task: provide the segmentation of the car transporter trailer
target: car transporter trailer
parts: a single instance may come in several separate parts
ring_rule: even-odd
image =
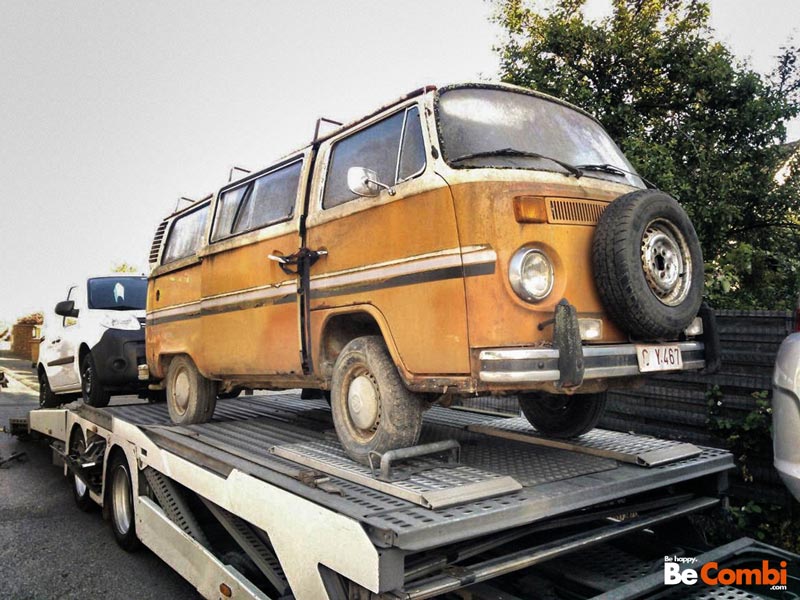
[[[219,401],[212,422],[187,426],[171,425],[165,404],[129,404],[98,409],[86,406],[33,410],[28,416],[28,429],[46,436],[73,481],[77,505],[100,504],[120,545],[129,549],[142,542],[208,598],[420,599],[440,596],[465,599],[564,598],[778,598],[782,592],[743,590],[728,586],[664,586],[664,556],[698,556],[693,568],[711,561],[734,564],[761,559],[795,561],[796,557],[745,538],[717,548],[698,549],[687,542],[686,516],[719,505],[733,461],[729,452],[678,442],[597,429],[575,440],[559,441],[538,437],[524,419],[458,408],[434,407],[426,413],[420,445],[375,456],[370,468],[349,460],[336,440],[327,403],[290,392]]]

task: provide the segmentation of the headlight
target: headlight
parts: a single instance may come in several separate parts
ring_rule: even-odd
[[[524,300],[532,302],[540,301],[549,295],[553,288],[554,280],[554,274],[552,264],[546,255],[540,250],[529,248],[522,248],[515,253],[510,262],[509,277],[512,288],[518,296]]]
[[[100,322],[101,326],[111,329],[126,330],[139,330],[141,327],[139,321],[133,315],[122,313],[117,314],[108,314],[103,317]]]

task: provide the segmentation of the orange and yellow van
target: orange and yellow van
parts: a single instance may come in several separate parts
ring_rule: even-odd
[[[147,307],[146,350],[150,376],[164,385],[171,417],[177,423],[203,422],[211,418],[217,397],[234,396],[242,389],[306,388],[328,395],[339,440],[352,458],[365,464],[369,455],[416,444],[424,412],[431,404],[476,395],[517,394],[524,414],[542,435],[577,437],[595,426],[603,410],[607,388],[635,384],[652,373],[706,368],[719,360],[713,314],[703,303],[703,258],[694,228],[680,204],[642,179],[596,119],[579,108],[535,91],[499,84],[468,84],[422,88],[289,154],[260,171],[233,182],[160,223],[152,248]]]

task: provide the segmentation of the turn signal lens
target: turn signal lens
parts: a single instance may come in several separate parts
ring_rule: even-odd
[[[692,337],[702,335],[704,331],[703,326],[703,322],[701,317],[696,317],[689,326],[684,330],[684,334],[688,337]]]
[[[599,340],[602,336],[602,320],[590,318],[579,318],[579,331],[581,340],[590,341]]]
[[[547,223],[547,214],[545,198],[534,196],[518,196],[514,198],[514,212],[516,221],[522,223]]]

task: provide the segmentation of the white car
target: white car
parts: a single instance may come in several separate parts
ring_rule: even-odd
[[[800,333],[794,333],[786,338],[782,343],[777,356],[773,380],[773,395],[772,399],[773,421],[774,466],[794,497],[800,500]]]
[[[52,407],[70,401],[79,393],[87,404],[97,407],[107,406],[111,394],[146,392],[148,382],[139,380],[139,366],[146,364],[144,327],[147,284],[147,277],[118,274],[91,278],[70,287],[65,300],[57,304],[52,315],[48,315],[37,368],[40,392],[40,407]]]

